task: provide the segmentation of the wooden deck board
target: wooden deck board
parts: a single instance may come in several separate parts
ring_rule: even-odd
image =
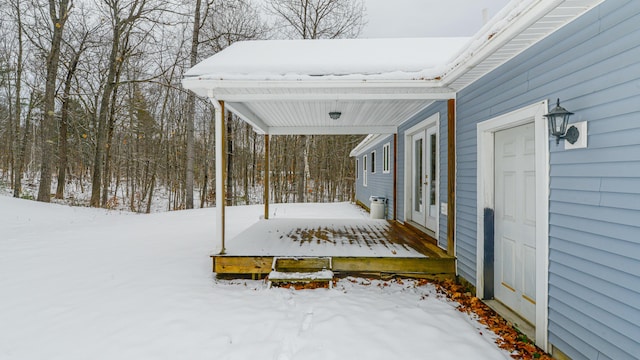
[[[342,254],[320,254],[311,250],[307,256],[331,256],[333,263],[333,270],[337,275],[364,274],[377,276],[390,275],[421,277],[455,277],[455,259],[434,244],[434,239],[416,229],[394,222],[389,222],[387,226],[374,224],[367,226],[316,226],[281,232],[280,241],[291,241],[297,249],[304,248],[312,249],[316,246],[324,246],[329,245],[338,247],[384,248],[389,255],[383,256],[351,256],[347,250]],[[213,271],[221,275],[249,275],[262,278],[271,271],[273,256],[302,256],[298,254],[268,254],[256,252],[255,254],[235,254],[213,255]],[[422,254],[407,256],[396,253],[396,250],[405,250],[409,252],[416,251]]]
[[[392,242],[410,247],[429,257],[447,258],[451,256],[446,253],[447,252],[436,245],[435,246],[436,240],[430,236],[410,226],[401,224],[397,222],[390,222],[390,228],[387,234]]]

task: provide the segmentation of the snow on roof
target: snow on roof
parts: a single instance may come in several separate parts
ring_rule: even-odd
[[[471,39],[466,37],[445,38],[356,39],[306,40],[265,40],[237,42],[220,52],[201,62],[185,73],[186,77],[195,77],[214,80],[305,80],[319,78],[325,80],[329,78],[354,80],[377,79],[405,80],[420,79],[432,79],[441,75],[452,58],[460,52]]]
[[[269,40],[237,42],[220,52],[201,62],[185,73],[186,78],[205,80],[330,80],[334,79],[353,80],[445,80],[441,85],[448,86],[459,80],[454,87],[462,88],[555,30],[604,0],[512,0],[472,37],[352,39],[300,40]],[[523,33],[524,38],[502,50],[502,46],[531,26],[531,33]],[[464,79],[458,79],[484,61],[485,66]],[[494,59],[489,57],[498,51]],[[543,23],[535,25],[536,20]]]

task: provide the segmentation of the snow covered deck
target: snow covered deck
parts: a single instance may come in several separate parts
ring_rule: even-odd
[[[447,277],[455,275],[454,258],[433,244],[433,240],[421,232],[398,223],[384,220],[357,219],[305,218],[295,219],[291,218],[261,220],[228,241],[225,255],[213,255],[213,271],[220,275],[250,275],[259,279],[270,272],[274,257],[331,257],[333,261],[333,270],[337,275],[358,274],[367,274],[376,276],[395,275],[422,277]]]

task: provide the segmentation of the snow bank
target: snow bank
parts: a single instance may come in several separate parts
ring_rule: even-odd
[[[411,282],[386,284],[378,281],[341,280],[336,288],[299,291],[267,288],[261,281],[217,281],[211,271],[211,262],[208,255],[213,242],[213,209],[183,211],[146,215],[138,215],[39,203],[0,196],[0,359],[8,359],[283,359],[509,359],[509,354],[497,348],[483,326],[456,310],[453,304],[437,296],[432,287],[414,287]],[[229,225],[233,234],[257,220],[262,207],[229,207],[228,212],[235,225]],[[292,209],[305,208],[317,217],[319,207],[329,212],[330,206],[298,205]],[[278,212],[287,213],[291,208],[283,205]]]

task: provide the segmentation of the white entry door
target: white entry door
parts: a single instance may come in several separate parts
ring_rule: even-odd
[[[501,131],[495,133],[494,185],[495,207],[494,269],[495,298],[535,325],[536,281],[535,275],[536,263],[536,193],[534,123],[530,123]]]
[[[438,183],[438,160],[437,137],[436,126],[431,126],[417,132],[411,136],[412,169],[411,174],[411,182],[412,200],[411,209],[412,221],[427,228],[435,232],[437,223]]]

